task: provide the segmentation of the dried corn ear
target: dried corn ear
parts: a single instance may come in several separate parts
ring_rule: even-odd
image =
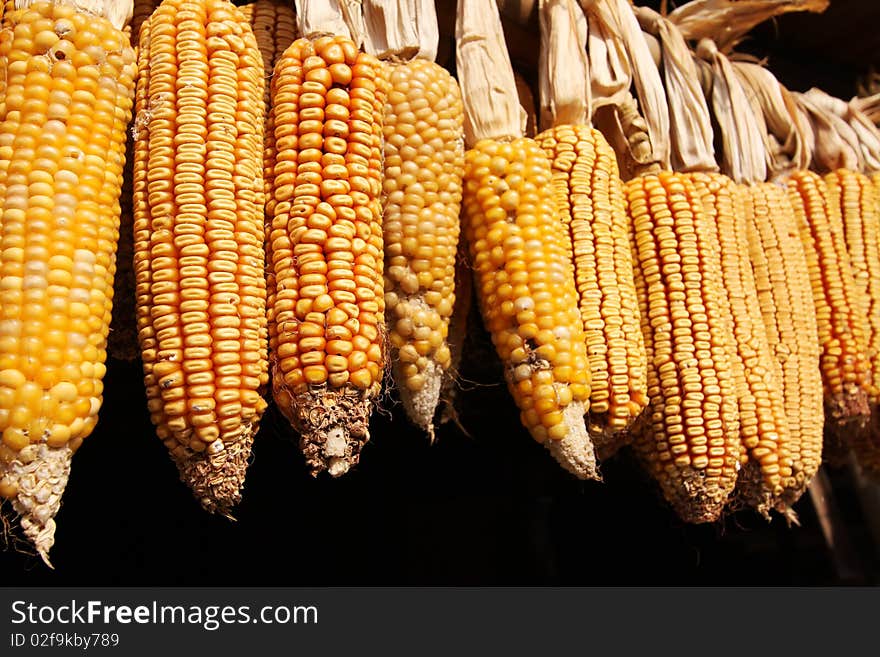
[[[793,209],[784,187],[770,183],[759,183],[741,187],[746,214],[749,257],[754,275],[757,299],[771,352],[780,365],[785,416],[788,426],[791,475],[783,480],[782,503],[791,507],[799,498],[821,465],[824,417],[819,342],[816,315],[806,256]]]
[[[735,486],[744,451],[739,434],[738,404],[732,376],[732,347],[735,339],[730,321],[717,232],[711,218],[705,213],[697,187],[685,176],[667,171],[634,178],[625,184],[632,227],[631,237],[636,258],[635,280],[647,353],[649,402],[644,425],[636,433],[634,449],[680,517],[687,522],[710,522],[719,518]]]
[[[789,195],[806,255],[813,295],[821,353],[820,364],[823,380],[828,419],[835,425],[853,425],[857,430],[866,423],[869,413],[867,395],[872,385],[865,318],[859,316],[862,303],[846,248],[845,231],[838,202],[819,175],[809,171],[797,171],[788,180]]]
[[[21,529],[45,560],[54,540],[55,520],[70,471],[71,457],[95,427],[103,397],[107,337],[111,313],[126,128],[131,112],[135,70],[134,53],[121,29],[124,21],[98,6],[87,12],[68,2],[36,2],[4,15],[4,28],[0,32],[0,371],[0,493],[21,517]]]
[[[253,440],[266,403],[261,394],[268,382],[262,195],[263,68],[254,35],[240,11],[227,0],[165,0],[142,26],[139,51],[134,156],[134,231],[138,332],[151,420],[188,486],[206,510],[227,514],[239,500]]]
[[[623,189],[614,152],[600,132],[583,125],[562,125],[542,132],[537,140],[551,160],[553,169],[553,188],[560,217],[570,231],[575,278],[590,367],[591,390],[588,426],[600,458],[607,458],[630,438],[626,431],[647,404],[646,356],[633,277],[633,260],[629,240],[629,223]]]
[[[270,284],[268,304],[273,390],[277,405],[301,435],[301,446],[312,471],[341,475],[356,463],[369,435],[369,417],[383,381],[385,359],[384,295],[382,273],[383,244],[381,219],[382,121],[386,91],[385,69],[374,56],[360,52],[346,35],[298,39],[281,55],[272,82],[275,153],[267,241]]]

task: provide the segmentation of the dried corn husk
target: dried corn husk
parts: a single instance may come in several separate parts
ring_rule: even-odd
[[[758,63],[740,60],[732,62],[735,71],[746,92],[756,114],[762,117],[767,129],[762,134],[765,140],[768,176],[771,181],[781,180],[793,171],[808,169],[812,155],[812,131],[804,114],[798,110],[797,104],[791,93],[783,87],[771,72]]]
[[[519,102],[513,71],[498,13],[491,8],[486,0],[459,0],[456,28],[456,65],[461,86],[465,111],[464,130],[468,148],[481,139],[488,138],[503,140],[516,138],[524,134],[527,118]]]
[[[342,36],[351,36],[351,31],[344,17],[343,10],[350,4],[343,0],[295,0],[298,32],[303,38],[309,38],[321,35],[330,34]],[[360,11],[358,2],[358,13]]]
[[[436,58],[439,39],[439,31],[436,12],[433,0],[418,0],[412,3],[393,0],[372,0],[363,4],[363,18],[364,26],[363,43],[365,51],[373,53],[380,59],[394,58],[405,61],[416,57],[432,61]]]
[[[671,132],[671,163],[674,170],[683,172],[696,171],[718,171],[713,144],[713,132],[710,112],[701,85],[700,76],[687,44],[678,29],[669,21],[658,13],[646,7],[636,7],[636,14],[642,29],[658,40],[668,103]]]
[[[880,125],[880,93],[853,98],[850,102],[851,106],[861,112],[876,126]]]
[[[697,41],[704,38],[712,39],[721,51],[727,53],[750,31],[758,24],[768,19],[785,13],[798,11],[823,12],[829,6],[829,0],[693,0],[672,11],[668,17],[680,30],[686,39]]]
[[[711,101],[715,117],[719,125],[722,146],[721,159],[721,170],[737,183],[751,181],[765,181],[767,172],[766,151],[762,134],[767,130],[761,126],[763,119],[758,119],[728,58],[718,49],[714,42],[703,38],[697,45],[697,56],[711,65],[712,75]]]
[[[588,17],[588,44],[594,124],[603,133],[618,155],[622,178],[627,179],[650,168],[670,168],[669,118],[666,95],[658,69],[631,5],[625,0],[579,0]],[[638,101],[630,94],[630,80],[634,83]],[[604,110],[610,106],[614,112]]]
[[[589,65],[586,49],[587,45],[587,19],[575,0],[540,0],[540,11],[539,16],[542,46],[540,51],[539,68],[540,127],[543,131],[557,124],[589,125],[591,115],[591,95]]]
[[[862,171],[870,174],[880,170],[880,132],[868,117],[851,104],[841,99],[833,97],[818,89],[812,88],[804,94],[818,107],[822,108],[828,113],[840,119],[850,130],[845,132],[848,143],[857,145],[861,155]]]
[[[808,118],[813,132],[813,155],[810,167],[819,172],[827,172],[842,168],[861,170],[863,159],[857,136],[844,120],[827,110],[822,101],[815,96],[795,92],[794,96],[800,108]]]

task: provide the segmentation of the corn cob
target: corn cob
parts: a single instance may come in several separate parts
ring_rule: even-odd
[[[393,11],[384,0],[367,0],[363,3],[366,51],[385,60],[389,73],[389,91],[384,111],[384,174],[383,198],[384,280],[386,319],[391,348],[392,374],[408,418],[434,440],[433,420],[444,376],[451,364],[451,354],[446,339],[455,300],[454,288],[464,150],[460,88],[448,72],[433,61],[437,38],[436,14],[432,1],[412,0],[394,3]]]
[[[10,500],[25,533],[45,560],[54,540],[55,522],[73,454],[95,427],[102,402],[107,337],[111,312],[126,124],[131,114],[135,69],[134,54],[122,32],[125,8],[96,3],[85,10],[65,2],[36,2],[5,14],[8,27],[0,32],[0,306],[0,495]]]
[[[552,162],[556,205],[571,234],[575,275],[591,373],[589,427],[600,458],[610,456],[624,441],[625,432],[647,403],[644,337],[641,332],[638,307],[633,279],[633,264],[629,241],[629,224],[623,190],[614,153],[600,132],[584,125],[561,126],[542,132],[537,139]]]
[[[839,169],[824,176],[831,198],[838,200],[843,224],[845,243],[858,293],[858,319],[867,319],[868,357],[870,361],[872,386],[869,391],[869,402],[876,405],[880,400],[880,321],[880,240],[880,200],[870,180],[865,174],[845,169]]]
[[[169,450],[182,478],[206,510],[226,514],[239,501],[253,438],[266,403],[260,393],[268,383],[266,337],[262,194],[263,69],[254,35],[238,9],[226,0],[164,0],[141,28],[134,151],[134,236],[138,329],[149,410],[158,435]]]
[[[791,439],[786,415],[781,367],[771,350],[758,298],[755,275],[750,262],[748,235],[748,214],[743,193],[729,177],[723,174],[691,173],[688,177],[695,183],[711,222],[715,226],[720,247],[723,281],[727,294],[734,333],[735,363],[742,372],[742,388],[738,395],[741,439],[749,460],[741,476],[740,489],[748,503],[766,516],[773,507],[784,511],[785,505],[779,502],[786,484],[792,477]]]
[[[819,365],[820,352],[815,310],[806,257],[792,206],[784,188],[769,182],[740,187],[746,211],[749,256],[754,274],[757,298],[771,351],[781,367],[784,410],[789,436],[788,448],[791,458],[791,476],[781,482],[784,489],[781,499],[783,505],[792,506],[805,490],[821,463],[823,436],[822,380]]]
[[[638,261],[634,271],[647,354],[649,404],[645,430],[637,431],[634,448],[662,489],[666,498],[685,522],[711,522],[719,517],[734,487],[744,454],[739,435],[738,406],[732,376],[732,346],[735,340],[730,322],[717,232],[702,204],[698,189],[686,175],[663,171],[634,178],[626,186],[632,229],[633,249]]]
[[[433,435],[432,419],[438,401],[443,374],[450,366],[450,352],[447,344],[448,326],[454,305],[454,279],[464,152],[462,133],[462,109],[458,85],[448,73],[433,62],[414,60],[391,68],[391,89],[385,115],[385,181],[384,185],[385,297],[391,344],[396,350],[394,377],[402,385],[401,396],[408,415],[414,423]],[[415,127],[408,117],[414,112],[421,115]],[[412,127],[423,129],[411,134]]]
[[[314,475],[325,469],[333,476],[341,475],[358,462],[360,451],[369,438],[369,417],[382,383],[385,362],[384,305],[382,270],[381,182],[382,172],[382,116],[385,100],[384,69],[374,56],[359,52],[353,41],[343,34],[310,38],[312,31],[330,32],[312,22],[311,5],[298,6],[299,33],[304,34],[281,55],[272,80],[274,134],[276,147],[268,241],[270,278],[269,317],[273,388],[277,405],[301,435],[301,448]]]
[[[867,320],[865,324],[872,384],[869,390],[869,403],[871,410],[871,420],[869,430],[851,436],[849,442],[857,461],[866,475],[880,480],[880,372],[880,245],[878,241],[880,234],[880,197],[870,178],[862,173],[846,169],[838,169],[824,176],[831,197],[838,201],[842,218],[847,250],[851,263],[856,286],[859,292],[858,318]],[[832,460],[841,460],[841,454],[832,454]]]
[[[869,414],[867,394],[871,386],[871,373],[867,350],[867,338],[859,312],[861,304],[845,242],[845,234],[839,203],[818,174],[808,171],[797,171],[788,180],[789,197],[796,216],[800,236],[807,258],[822,356],[820,360],[827,416],[836,426],[852,425],[859,429],[865,424]]]
[[[569,235],[559,217],[553,197],[551,164],[536,141],[521,136],[520,109],[496,6],[490,1],[466,0],[459,2],[456,29],[458,70],[465,103],[465,136],[470,148],[466,153],[463,204],[464,229],[475,276],[475,287],[483,320],[504,366],[508,387],[521,412],[521,421],[536,440],[548,447],[561,465],[580,478],[597,478],[594,449],[582,420],[589,404],[590,382],[585,339],[578,309]],[[490,96],[494,112],[488,112]]]

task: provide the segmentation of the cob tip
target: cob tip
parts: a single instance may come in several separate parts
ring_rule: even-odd
[[[433,418],[439,402],[444,378],[443,370],[436,362],[429,360],[422,374],[424,382],[419,390],[400,389],[400,398],[407,416],[411,422],[421,429],[428,435],[430,443],[433,444],[435,437]],[[402,386],[406,386],[406,379],[401,369],[400,362],[396,361],[393,366],[394,372],[394,379],[401,382]]]
[[[7,463],[0,472],[4,489],[15,492],[11,500],[13,509],[20,518],[20,526],[25,536],[31,542],[46,565],[53,568],[47,555],[54,544],[56,525],[54,518],[59,510],[63,493],[68,481],[73,450],[68,446],[54,447],[44,444],[31,444],[22,449],[15,458]]]
[[[300,434],[300,446],[311,474],[315,477],[325,470],[334,478],[345,474],[358,463],[361,450],[369,439],[369,418],[372,408],[371,400],[362,391],[354,389],[330,390],[322,386],[315,386],[306,391],[294,395],[276,385],[275,398],[278,406],[282,413]]]
[[[241,501],[241,492],[243,487],[254,438],[255,428],[251,423],[243,427],[240,437],[227,442],[217,439],[201,452],[182,447],[172,453],[172,457],[178,469],[181,481],[187,485],[201,505],[206,511],[224,516],[231,520],[236,520],[230,511]]]
[[[584,418],[585,411],[583,402],[576,401],[569,404],[563,411],[563,419],[566,429],[566,435],[560,439],[548,439],[544,444],[556,460],[563,468],[580,479],[584,480],[588,479],[601,481],[601,476],[598,470],[594,446],[591,438],[586,429]]]

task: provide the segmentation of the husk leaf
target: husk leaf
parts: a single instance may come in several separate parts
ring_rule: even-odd
[[[466,146],[471,147],[479,140],[489,138],[501,140],[508,140],[522,136],[526,125],[526,115],[520,105],[512,68],[497,7],[494,0],[459,0],[456,18],[456,64],[465,112],[464,127]]]
[[[707,38],[715,42],[720,51],[727,53],[749,32],[757,25],[769,19],[789,12],[806,11],[821,13],[829,6],[829,0],[692,0],[671,12],[668,17],[680,30],[686,39],[696,41]]]
[[[802,113],[798,111],[797,104],[793,96],[776,78],[770,71],[758,63],[747,61],[732,61],[733,67],[752,105],[763,117],[767,131],[761,135],[765,138],[768,174],[768,180],[780,180],[792,171],[808,169],[812,155],[812,132]]]
[[[591,97],[589,65],[587,57],[587,19],[575,0],[540,0],[539,19],[541,38],[539,65],[540,126],[542,130],[558,125],[589,125],[591,114]]]
[[[880,171],[880,132],[868,117],[852,104],[828,94],[814,87],[805,93],[815,104],[842,121],[848,128],[841,133],[847,142],[858,148],[861,156],[861,170],[868,174]]]
[[[392,59],[396,61],[405,61],[418,57],[432,61],[436,58],[439,39],[439,31],[435,6],[432,0],[363,0],[363,14],[365,27],[364,42],[364,50],[382,59]]]
[[[702,39],[697,46],[697,56],[711,65],[712,75],[711,102],[717,124],[719,128],[722,146],[721,159],[721,170],[737,183],[765,181],[767,176],[766,151],[762,135],[767,129],[762,127],[763,117],[759,120],[750,103],[729,59],[708,39]]]
[[[674,25],[660,14],[646,7],[637,7],[635,11],[641,28],[658,40],[669,110],[671,134],[671,163],[674,170],[683,172],[696,171],[717,171],[713,141],[714,137],[710,112],[701,84],[701,79],[690,50],[682,35]]]
[[[858,141],[851,128],[839,117],[829,112],[817,95],[810,95],[797,92],[793,94],[799,107],[809,120],[813,134],[813,154],[810,167],[819,172],[827,172],[842,168],[861,170],[861,151]]]
[[[341,36],[353,36],[344,18],[342,3],[346,0],[295,0],[298,33],[301,37],[306,38],[329,34]]]

